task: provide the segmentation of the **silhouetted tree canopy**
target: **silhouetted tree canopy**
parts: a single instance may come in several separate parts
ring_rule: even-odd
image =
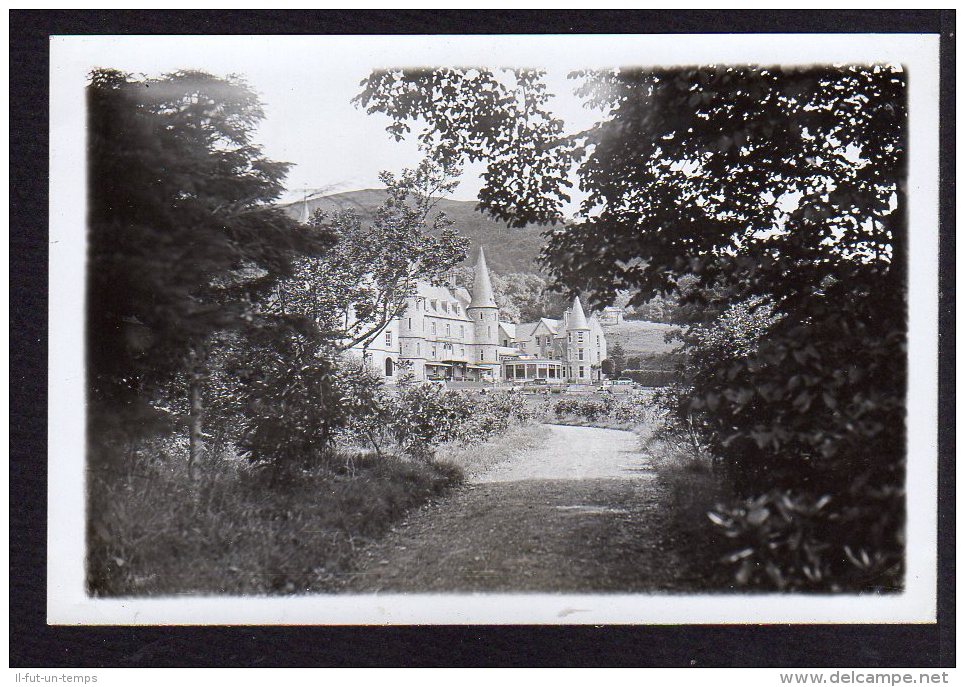
[[[199,346],[215,330],[239,327],[252,320],[250,302],[280,277],[290,274],[294,256],[322,254],[333,242],[324,230],[304,228],[270,204],[280,195],[288,165],[266,159],[251,137],[263,114],[256,95],[239,79],[222,79],[198,72],[179,72],[159,78],[141,79],[109,69],[92,72],[88,92],[89,261],[88,266],[88,374],[93,401],[129,405],[146,385],[166,381],[185,368]]]

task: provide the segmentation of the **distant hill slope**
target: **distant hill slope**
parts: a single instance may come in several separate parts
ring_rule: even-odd
[[[518,272],[529,273],[540,273],[535,260],[545,242],[541,234],[544,228],[537,226],[515,229],[475,210],[476,202],[442,199],[437,207],[455,222],[454,229],[471,240],[470,260],[480,245],[484,247],[488,264],[496,273],[505,274]],[[324,195],[309,195],[307,201],[301,200],[282,205],[293,216],[301,218],[306,203],[310,214],[317,209],[328,211],[353,209],[363,217],[370,218],[385,198],[385,189],[366,189],[364,190]]]
[[[620,324],[614,325],[602,325],[607,345],[610,349],[615,343],[619,343],[624,349],[627,356],[637,356],[651,354],[661,354],[670,352],[678,346],[680,342],[666,343],[665,335],[680,328],[675,325],[637,320],[627,320]]]

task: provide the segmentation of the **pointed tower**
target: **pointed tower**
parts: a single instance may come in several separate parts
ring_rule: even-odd
[[[489,374],[499,380],[501,367],[497,350],[499,337],[498,314],[498,307],[495,300],[490,276],[482,246],[480,247],[474,274],[474,279],[470,303],[466,310],[467,316],[472,320],[474,336],[471,348],[473,354],[471,364],[489,370]]]
[[[470,308],[497,308],[491,283],[491,279],[482,246],[480,246],[476,264],[474,271],[474,278],[472,290]]]
[[[571,317],[569,323],[569,328],[574,331],[579,330],[589,330],[589,325],[580,300],[578,296],[576,296],[571,311]]]
[[[567,323],[567,364],[569,368],[568,376],[578,382],[588,382],[592,380],[592,369],[593,359],[590,338],[591,330],[578,295],[574,300]]]

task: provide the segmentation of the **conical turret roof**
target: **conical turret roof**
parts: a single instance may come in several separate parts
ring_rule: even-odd
[[[469,307],[497,307],[494,296],[489,271],[486,262],[483,248],[480,245],[478,257],[475,267],[474,278],[471,301]]]
[[[576,296],[571,311],[571,316],[567,327],[572,330],[584,330],[590,328],[580,301],[579,297]]]

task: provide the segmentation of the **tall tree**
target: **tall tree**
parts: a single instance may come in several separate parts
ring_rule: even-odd
[[[620,376],[624,369],[626,369],[627,364],[626,351],[619,342],[615,342],[608,352],[608,359],[610,362],[611,371],[612,375],[616,377]]]
[[[192,448],[196,449],[200,434],[200,388],[205,362],[205,346],[213,332],[247,325],[251,318],[250,302],[282,276],[290,274],[296,255],[323,255],[333,241],[323,229],[302,227],[270,204],[279,196],[288,165],[267,159],[251,137],[263,113],[256,95],[238,78],[221,79],[201,72],[180,71],[160,78],[135,78],[117,71],[99,70],[92,72],[88,89],[88,176],[89,180],[87,330],[87,353],[92,422],[131,420],[122,410],[146,409],[160,387],[186,371],[189,378]]]

